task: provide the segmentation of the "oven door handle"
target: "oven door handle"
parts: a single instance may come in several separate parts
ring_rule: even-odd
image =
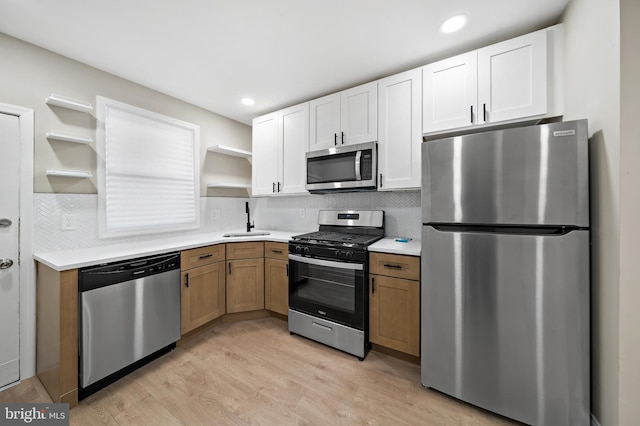
[[[311,258],[293,254],[289,254],[289,260],[298,262],[320,266],[324,266],[333,268],[350,270],[363,271],[364,269],[364,265],[360,263],[351,263],[332,261],[314,258]]]

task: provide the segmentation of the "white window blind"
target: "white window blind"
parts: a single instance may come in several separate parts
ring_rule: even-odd
[[[98,164],[99,226],[101,238],[199,228],[199,130],[198,126],[98,96],[96,104],[99,123],[97,136]]]

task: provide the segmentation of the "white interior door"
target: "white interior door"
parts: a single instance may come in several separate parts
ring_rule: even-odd
[[[0,148],[2,152],[0,164],[0,343],[0,387],[4,386],[19,380],[19,331],[20,269],[18,264],[19,248],[19,190],[20,176],[19,171],[20,157],[19,120],[17,116],[0,113]]]

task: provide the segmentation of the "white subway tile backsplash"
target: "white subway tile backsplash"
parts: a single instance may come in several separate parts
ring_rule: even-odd
[[[386,236],[405,236],[413,238],[419,238],[421,229],[421,202],[420,191],[399,191],[397,192],[363,192],[297,196],[256,198],[251,200],[251,206],[256,216],[256,227],[266,229],[285,229],[297,231],[308,231],[317,229],[318,210],[329,210],[353,209],[362,210],[385,210]],[[301,208],[305,209],[305,217],[301,218],[299,212]]]
[[[181,231],[192,233],[215,232],[244,229],[246,223],[245,202],[250,200],[251,220],[255,221],[256,229],[278,229],[304,232],[317,230],[318,210],[348,209],[369,210],[385,210],[386,236],[404,236],[414,238],[420,238],[421,218],[420,191],[407,191],[405,192],[369,192],[257,198],[201,197],[201,226],[199,230]],[[98,239],[97,209],[98,199],[96,194],[65,194],[35,193],[34,198],[34,252],[40,252],[101,246],[116,243],[158,239],[164,235]],[[61,231],[62,214],[74,214],[76,221],[74,231]],[[304,209],[304,218],[300,214],[300,209]]]

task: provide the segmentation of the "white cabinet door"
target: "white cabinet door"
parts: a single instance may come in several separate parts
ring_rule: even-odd
[[[298,193],[306,193],[305,187],[306,179],[306,162],[305,155],[309,148],[309,102],[278,111],[278,138],[281,142],[283,155],[282,160],[282,177],[280,191],[287,194]]]
[[[310,130],[309,151],[313,151],[331,148],[335,146],[338,142],[338,136],[340,132],[340,94],[337,93],[310,101]]]
[[[477,52],[475,51],[443,60],[423,67],[423,132],[428,133],[469,126],[477,123],[478,112],[477,103]]]
[[[420,188],[421,184],[422,102],[422,73],[420,68],[378,80],[378,118],[379,122],[378,153],[379,176],[378,183],[378,190],[386,190],[416,188]]]
[[[19,237],[19,213],[20,189],[18,184],[20,180],[20,118],[0,112],[0,144],[3,152],[0,171],[0,219],[4,219],[4,224],[0,229],[0,257],[4,262],[4,269],[0,269],[0,343],[0,388],[20,379],[20,315],[19,311],[20,293]]]
[[[547,114],[547,41],[546,30],[542,30],[499,43],[478,50],[478,105],[480,110],[479,123],[488,123]]]
[[[341,92],[340,123],[341,130],[338,136],[338,144],[356,144],[377,141],[377,82],[372,82],[349,89]]]
[[[278,113],[272,113],[254,119],[252,125],[252,195],[269,195],[276,192],[276,186],[280,179],[279,177],[280,163],[282,156],[280,145],[278,142]]]
[[[372,82],[310,101],[310,130],[309,151],[314,151],[331,148],[337,145],[357,144],[368,142],[373,142],[377,140],[377,82]]]

